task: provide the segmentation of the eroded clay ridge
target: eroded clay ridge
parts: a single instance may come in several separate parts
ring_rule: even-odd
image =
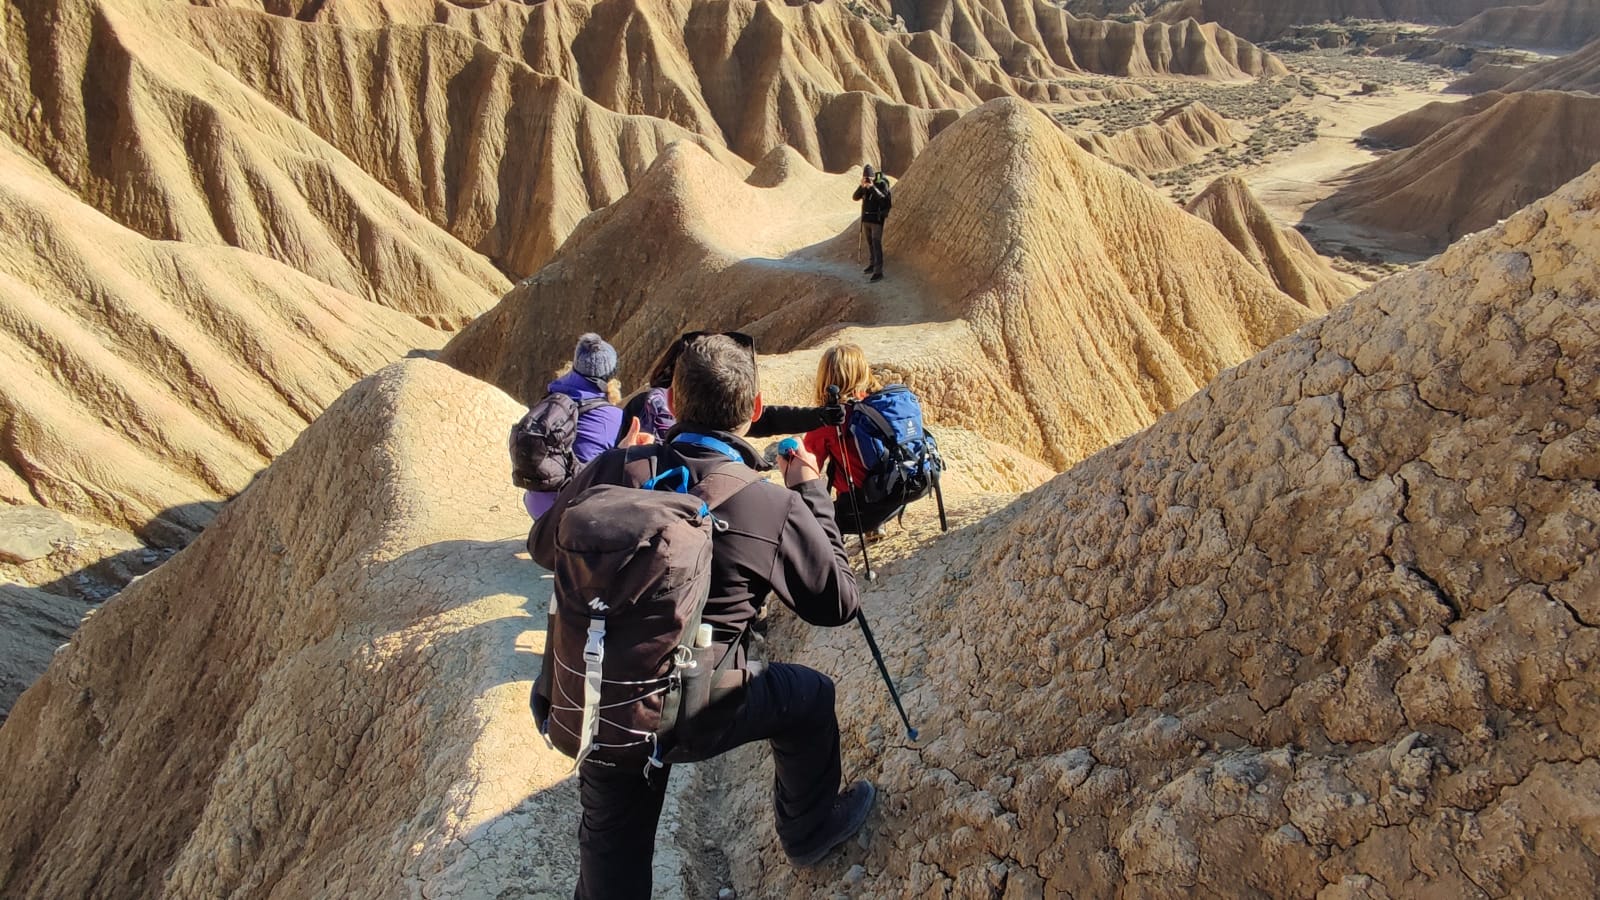
[[[1600,5],[1587,0],[1543,0],[1543,2],[1509,3],[1486,10],[1457,26],[1437,33],[1439,38],[1470,43],[1517,46],[1551,50],[1572,50],[1600,37]]]
[[[664,344],[687,328],[745,329],[767,354],[815,345],[846,324],[884,330],[872,349],[874,363],[911,384],[939,416],[995,438],[1060,468],[1155,420],[1216,375],[1312,317],[1305,307],[1279,291],[1218,233],[1145,185],[1084,151],[1039,111],[1020,101],[1002,98],[971,112],[934,139],[895,188],[894,212],[885,233],[889,279],[869,286],[861,275],[852,175],[793,177],[773,187],[754,187],[692,145],[671,149],[627,198],[586,220],[550,264],[450,342],[442,358],[526,401],[539,396],[578,333],[597,329],[618,346],[625,379],[636,379]]]
[[[127,229],[82,202],[38,161],[0,134],[0,504],[39,504],[140,533],[156,543],[180,543],[209,520],[213,507],[240,489],[352,382],[416,348],[438,346],[440,333],[406,315],[319,282],[276,261],[231,247],[156,241]]]
[[[571,889],[570,850],[556,855],[542,844],[547,831],[565,849],[575,826],[576,797],[561,787],[571,764],[545,749],[528,722],[527,684],[536,670],[537,632],[549,596],[519,552],[528,518],[504,479],[504,430],[522,409],[497,390],[430,361],[412,360],[389,368],[347,392],[187,549],[110,601],[80,628],[0,729],[0,892],[19,897],[389,896],[396,893],[468,898],[494,895],[512,885],[531,893]]]
[[[1232,145],[1243,137],[1243,130],[1202,102],[1195,101],[1166,110],[1149,123],[1128,128],[1113,134],[1081,133],[1076,136],[1078,143],[1087,150],[1132,172],[1150,174],[1176,169],[1202,159],[1211,150]]]
[[[672,4],[651,0],[560,0],[528,6],[499,0],[480,6],[419,0],[328,0],[324,3],[296,5],[266,2],[269,12],[312,20],[373,27],[396,22],[419,24],[437,21],[470,31],[500,34],[509,53],[518,42],[532,67],[583,84],[629,82],[634,63],[650,66],[666,50],[673,62],[704,55],[698,44],[729,25],[740,31],[754,16],[767,34],[762,43],[784,31],[788,43],[843,73],[861,67],[870,73],[886,57],[895,61],[901,47],[947,74],[955,64],[972,85],[1005,84],[1009,74],[1022,92],[1049,90],[1038,82],[1068,74],[1145,75],[1166,74],[1232,78],[1284,73],[1279,60],[1220,28],[1134,24],[1077,18],[1039,0],[1004,0],[990,4],[874,2],[853,10],[842,3],[776,3],[733,0]],[[695,58],[694,69],[670,67],[715,89]],[[506,41],[519,30],[505,27],[508,22],[524,23],[523,41]],[[622,63],[615,71],[601,71],[594,64],[607,61]],[[891,30],[889,20],[898,16],[903,30]],[[245,1],[207,5],[258,5]],[[633,82],[652,91],[647,80]]]
[[[387,367],[345,393],[185,550],[108,601],[54,655],[76,623],[37,592],[0,587],[0,621],[6,628],[0,693],[39,675],[28,666],[50,662],[0,730],[0,888],[7,897],[423,896],[445,898],[560,895],[576,881],[577,798],[570,763],[537,737],[526,703],[539,663],[550,584],[524,555],[527,515],[505,476],[505,428],[524,408],[491,386],[430,360],[409,360]],[[951,430],[944,450],[968,484],[990,492],[1036,485],[1049,476],[1038,464],[970,432]],[[662,876],[661,895],[674,896],[672,879]]]
[[[1548,193],[1600,161],[1600,96],[1554,91],[1521,91],[1509,94],[1476,114],[1464,116],[1439,128],[1415,146],[1387,156],[1358,171],[1340,191],[1311,208],[1307,220],[1331,219],[1356,225],[1383,236],[1395,249],[1423,255],[1438,252],[1454,239],[1493,224]]]
[[[339,290],[379,302],[438,325],[458,326],[502,293],[507,281],[485,258],[416,209],[304,125],[243,85],[184,40],[189,17],[210,11],[140,0],[26,0],[0,23],[0,39],[10,64],[0,70],[0,128],[93,208],[148,238],[214,246],[232,246],[273,258]],[[277,78],[318,84],[322,75],[291,53]],[[359,117],[365,105],[329,91],[319,101]],[[249,40],[249,18],[228,13],[235,24],[228,41]]]
[[[1048,78],[1064,72],[1088,72],[1126,76],[1177,74],[1230,78],[1287,74],[1282,62],[1220,26],[1179,19],[1170,22],[1125,22],[1077,17],[1044,0],[872,0],[866,5],[903,21],[911,32],[931,31],[946,38],[967,53],[979,59],[998,59],[1007,72],[1033,78]]]
[[[824,661],[840,682],[846,772],[877,778],[884,794],[866,847],[813,874],[784,867],[769,828],[746,829],[728,850],[740,892],[798,899],[832,887],[852,864],[855,896],[1232,896],[1254,892],[1276,897],[1575,896],[1600,880],[1600,863],[1588,836],[1600,802],[1600,448],[1600,168],[1491,231],[1464,241],[1421,269],[1383,282],[1223,376],[1148,430],[1100,453],[980,526],[954,534],[886,574],[870,596],[874,626],[922,739],[908,746],[859,636],[846,629],[792,631],[799,660]],[[758,822],[771,801],[763,784],[748,782],[723,815]]]
[[[1216,179],[1186,205],[1185,210],[1212,224],[1256,269],[1269,277],[1284,292],[1317,313],[1325,313],[1356,292],[1357,283],[1333,270],[1298,231],[1275,221],[1240,177],[1230,175]]]
[[[1261,41],[1277,38],[1295,26],[1353,18],[1433,24],[1458,24],[1483,11],[1507,5],[1507,0],[1156,0],[1145,5],[1152,20],[1166,22],[1176,22],[1191,17],[1204,22],[1215,22],[1246,40]]]
[[[1600,40],[1595,40],[1576,52],[1523,68],[1492,66],[1461,79],[1450,86],[1449,91],[1470,93],[1483,90],[1499,90],[1508,91],[1541,90],[1585,91],[1600,95]]]

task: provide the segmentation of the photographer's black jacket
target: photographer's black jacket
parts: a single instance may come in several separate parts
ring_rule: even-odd
[[[861,221],[869,223],[885,223],[890,207],[890,189],[886,180],[876,180],[869,186],[858,186],[852,198],[862,202]]]

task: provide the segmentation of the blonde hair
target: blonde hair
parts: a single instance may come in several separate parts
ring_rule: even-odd
[[[815,403],[820,406],[828,402],[827,387],[839,386],[842,400],[855,399],[858,394],[878,390],[881,386],[872,373],[864,351],[860,346],[853,343],[842,343],[829,348],[823,353],[818,363],[815,396]]]
[[[613,378],[606,383],[606,394],[608,402],[613,405],[620,405],[622,398],[621,389],[622,385],[619,379]],[[555,372],[555,377],[560,378],[573,371],[573,364],[568,362]]]

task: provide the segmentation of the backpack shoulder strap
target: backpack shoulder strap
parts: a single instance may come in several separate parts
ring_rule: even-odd
[[[898,432],[880,411],[865,403],[858,403],[853,410],[866,416],[882,435],[886,441],[890,441],[898,444]]]
[[[591,399],[577,404],[577,410],[580,415],[603,406],[611,405],[607,398],[601,397]]]
[[[662,448],[658,445],[650,444],[626,448],[624,460],[624,475],[629,485],[637,487],[646,483],[656,475],[659,469],[659,459]]]
[[[699,497],[709,508],[714,510],[745,488],[761,479],[760,473],[743,464],[728,463],[719,466],[707,474],[691,488],[690,492]]]

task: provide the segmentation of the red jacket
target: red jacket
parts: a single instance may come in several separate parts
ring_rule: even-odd
[[[838,431],[834,427],[828,426],[815,429],[805,434],[803,440],[807,450],[816,456],[819,464],[826,474],[830,461],[835,465],[831,486],[836,495],[843,496],[850,491],[850,483],[846,479],[846,465],[856,487],[862,484],[867,473],[850,433],[850,417],[853,413],[853,403],[843,425],[844,445],[840,444]]]

